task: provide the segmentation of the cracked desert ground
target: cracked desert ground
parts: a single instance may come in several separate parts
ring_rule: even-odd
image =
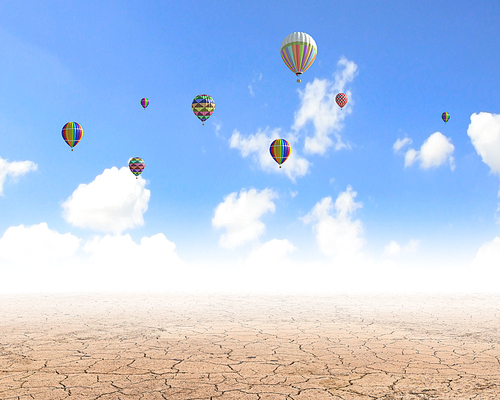
[[[0,400],[55,399],[177,399],[305,400],[316,399],[500,399],[500,295],[343,295],[324,297],[302,296],[285,296],[89,294],[57,295],[0,295]]]

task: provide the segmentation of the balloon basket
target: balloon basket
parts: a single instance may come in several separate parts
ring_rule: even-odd
[[[301,80],[299,79],[297,79],[297,83],[301,83]]]
[[[70,150],[73,151],[73,148]]]
[[[281,165],[278,167],[281,168]]]

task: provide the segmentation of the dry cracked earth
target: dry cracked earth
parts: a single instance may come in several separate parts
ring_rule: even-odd
[[[345,295],[325,297],[288,296],[131,295],[75,294],[71,295],[0,295],[0,400],[125,399],[301,400],[346,399],[500,399],[500,295],[361,296]]]

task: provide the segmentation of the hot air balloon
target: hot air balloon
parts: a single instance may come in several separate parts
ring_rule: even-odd
[[[347,96],[343,93],[338,93],[335,98],[336,102],[341,109],[345,106],[348,100]]]
[[[81,139],[83,135],[83,130],[81,126],[76,122],[68,122],[63,126],[62,131],[62,137],[71,148],[71,151],[73,151],[73,147],[77,145]]]
[[[206,94],[202,94],[195,97],[192,103],[192,109],[195,115],[204,123],[213,113],[215,108],[215,103],[212,97]]]
[[[281,57],[290,70],[296,74],[297,78],[297,82],[301,82],[300,78],[301,74],[307,70],[311,66],[315,59],[317,54],[317,45],[313,38],[309,35],[303,32],[294,32],[286,37],[281,44]]]
[[[441,117],[442,117],[442,120],[446,123],[449,119],[449,113],[445,112],[444,112]]]
[[[275,161],[279,164],[280,169],[282,164],[286,161],[290,154],[291,149],[289,143],[284,139],[276,139],[271,143],[270,147],[270,151],[271,155]]]
[[[146,109],[146,108],[149,104],[149,100],[146,98],[142,98],[141,100],[141,104],[144,109]]]
[[[139,178],[138,177],[142,172],[144,169],[145,165],[144,160],[138,157],[134,157],[129,160],[129,168],[131,171],[136,177],[137,180]]]

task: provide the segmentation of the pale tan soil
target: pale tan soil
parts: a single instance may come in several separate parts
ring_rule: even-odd
[[[0,400],[51,399],[144,399],[221,399],[261,400],[355,399],[500,399],[500,295],[440,296],[340,296],[324,298],[303,297],[152,295],[89,295],[0,295]]]

